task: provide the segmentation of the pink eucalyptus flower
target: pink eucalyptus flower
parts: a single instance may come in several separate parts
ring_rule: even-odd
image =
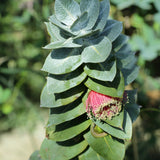
[[[109,119],[109,120],[114,116],[118,115],[120,111],[121,111],[123,98],[117,98],[106,95],[101,94],[94,91],[90,91],[90,92],[86,101],[86,110],[89,117],[91,118],[95,117],[96,119],[103,120]]]

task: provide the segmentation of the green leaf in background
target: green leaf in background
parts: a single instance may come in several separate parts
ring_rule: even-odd
[[[148,3],[150,3],[155,0],[144,0],[138,1],[140,0],[135,0],[135,5],[136,5],[141,8],[144,9],[148,10],[151,9],[152,5],[151,7],[151,4]]]
[[[108,160],[123,160],[125,153],[125,146],[123,141],[120,141],[114,138],[109,135],[105,136],[106,137],[97,138],[93,137],[91,133],[89,131],[88,133],[84,135],[84,136],[86,140],[94,151],[95,151],[104,158]]]
[[[54,130],[52,127],[51,132],[48,136],[49,139],[56,141],[64,141],[75,137],[79,134],[86,130],[90,125],[91,124],[91,120],[89,120],[82,122],[81,119],[74,120],[74,118],[71,123],[69,120],[66,124],[65,122],[65,127],[66,129],[58,131],[55,130],[57,130],[57,126],[54,127]],[[77,125],[76,123],[75,125],[75,121],[78,121]],[[46,131],[49,127],[51,126],[47,126],[47,127]],[[72,126],[70,127],[70,124],[72,123]],[[69,127],[67,127],[68,125]],[[48,135],[48,132],[47,133]]]
[[[76,49],[57,49],[59,50],[55,50],[50,53],[45,61],[44,65],[43,66],[42,70],[53,74],[63,74],[68,73],[75,70],[77,68],[82,64],[81,57],[81,56],[78,50]]]
[[[101,34],[103,36],[107,36],[108,39],[112,42],[121,34],[123,27],[122,22],[121,22],[114,20],[107,20],[107,23],[104,29]]]
[[[130,6],[134,4],[134,0],[130,1],[131,0],[111,0],[112,2],[112,3],[116,4],[119,9],[121,10]]]
[[[85,48],[83,51],[81,57],[82,55],[82,61],[86,63],[95,63],[104,62],[106,60],[110,53],[112,48],[112,45],[109,39],[105,37],[104,37],[102,41],[99,44],[95,45],[90,45],[90,46]]]
[[[46,84],[42,91],[41,96],[41,107],[53,108],[56,107],[69,104],[70,103],[74,101],[84,93],[85,89],[85,87],[81,85],[82,86],[76,86],[76,87],[66,91],[62,93],[58,93],[56,94],[52,93],[48,93],[47,87]]]
[[[14,109],[12,105],[13,104],[5,103],[0,106],[0,110],[3,114],[7,115],[11,113]]]
[[[42,160],[67,160],[72,158],[76,156],[85,150],[88,145],[88,144],[85,140],[77,144],[68,146],[62,145],[56,142],[51,140],[45,139],[42,144],[40,150],[40,154],[42,158]]]
[[[104,28],[107,22],[107,19],[109,15],[110,5],[109,0],[104,0],[100,2],[100,11],[98,19],[94,27],[92,28],[95,30],[100,29],[102,31]]]
[[[78,3],[73,0],[56,0],[55,3],[54,11],[55,9],[55,14],[58,20],[69,26],[71,26],[75,20],[79,17],[81,13],[80,8]]]
[[[60,32],[61,30],[53,24],[50,22],[45,22],[45,24],[47,28],[47,30],[51,38],[51,42],[64,40],[65,39],[61,36]]]
[[[155,6],[158,11],[160,12],[160,1],[158,0],[153,0]]]
[[[113,60],[113,61],[108,58],[105,62],[95,64],[89,63],[85,65],[84,70],[86,74],[90,77],[103,81],[113,81],[113,80],[116,75],[117,68],[116,67],[116,61]]]
[[[91,90],[93,90],[100,93],[113,97],[117,97],[121,98],[123,97],[124,87],[124,79],[122,75],[122,73],[118,72],[117,73],[117,74],[113,81],[111,82],[101,81],[94,79],[90,78],[89,77],[85,83],[86,86]]]
[[[99,11],[100,5],[99,0],[81,0],[80,5],[81,13],[88,12],[88,14],[89,20],[87,25],[85,29],[85,30],[89,30],[92,29],[92,28],[95,24],[99,15]]]
[[[52,49],[67,48],[74,48],[83,47],[81,45],[74,43],[73,44],[73,39],[72,38],[68,38],[70,39],[60,41],[52,42],[47,45],[44,47],[42,48],[45,49]]]
[[[8,89],[3,89],[0,85],[0,104],[1,104],[7,101],[11,95],[11,90],[7,88]]]
[[[104,160],[106,159],[102,157],[90,147],[89,148],[86,152],[79,156],[79,160]]]
[[[76,70],[71,73],[60,75],[52,75],[50,74],[47,78],[47,85],[48,93],[58,93],[63,92],[78,85],[86,78],[87,74],[84,72],[80,70]]]
[[[130,140],[132,135],[132,122],[130,117],[127,111],[124,111],[123,129],[119,129],[111,126],[108,124],[98,120],[94,121],[93,119],[93,122],[107,133],[119,139],[128,140]]]
[[[136,6],[141,7],[139,8],[147,10],[151,8],[151,5],[148,3],[152,3],[153,0],[139,0],[141,1],[137,0],[131,0],[133,1],[129,0],[110,0],[115,4],[116,4],[119,9],[122,10],[126,8],[128,8],[133,5]]]
[[[156,21],[159,25],[160,23],[160,12],[158,12],[158,13],[154,15],[154,21]],[[158,29],[156,30],[159,30],[159,26],[157,27]]]

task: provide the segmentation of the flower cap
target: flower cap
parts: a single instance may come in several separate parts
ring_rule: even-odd
[[[123,98],[117,98],[106,95],[99,93],[98,93],[94,91],[90,91],[88,97],[86,101],[86,110],[89,117],[90,118],[95,118],[99,120],[104,120],[108,119],[111,120],[113,116],[114,116],[118,115],[120,111],[121,111]]]

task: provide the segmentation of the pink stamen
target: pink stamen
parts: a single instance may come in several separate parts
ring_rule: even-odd
[[[92,118],[94,117],[98,119],[106,120],[107,118],[110,119],[114,116],[118,115],[121,110],[122,104],[122,98],[117,98],[106,95],[99,93],[98,93],[94,91],[90,91],[90,92],[86,101],[86,110],[89,117]]]

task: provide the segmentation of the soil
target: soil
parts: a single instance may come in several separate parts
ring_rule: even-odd
[[[41,144],[45,136],[45,131],[44,124],[39,124],[39,125],[35,127],[34,131],[28,131],[28,129],[24,128],[18,128],[10,132],[0,134],[0,160],[28,160],[30,156],[35,150],[39,150]]]

